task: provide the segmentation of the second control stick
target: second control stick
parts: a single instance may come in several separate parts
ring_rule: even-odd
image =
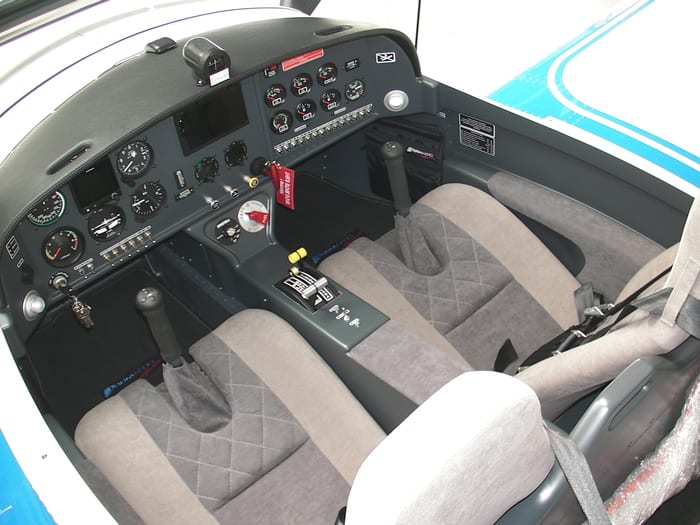
[[[404,147],[398,142],[391,141],[383,144],[380,150],[381,154],[386,166],[395,209],[398,214],[404,217],[408,215],[412,202],[409,194],[407,177],[404,166]]]

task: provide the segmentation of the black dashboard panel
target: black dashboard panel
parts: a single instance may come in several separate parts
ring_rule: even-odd
[[[208,219],[216,219],[232,200],[247,202],[257,184],[271,184],[268,177],[259,173],[262,161],[276,161],[290,167],[379,117],[421,109],[421,90],[417,81],[415,56],[405,53],[405,41],[373,31],[351,35],[335,45],[303,47],[283,55],[275,48],[248,76],[236,77],[216,88],[199,88],[198,96],[177,101],[153,123],[145,112],[141,121],[98,156],[89,132],[79,142],[93,144],[88,153],[66,166],[59,186],[51,187],[38,199],[24,205],[27,211],[5,239],[0,265],[4,293],[19,332],[27,336],[36,323],[23,315],[23,304],[29,292],[39,294],[49,305],[62,300],[62,294],[50,285],[60,275],[76,290],[134,258],[175,233]],[[236,250],[248,255],[261,241],[243,246],[249,236],[243,235],[226,249],[239,261]],[[83,128],[89,130],[96,125],[95,115],[86,114]],[[129,61],[109,73],[117,77],[122,66],[130,76],[133,65]],[[48,121],[37,129],[41,141],[52,127]],[[387,97],[396,96],[405,104],[397,109]],[[188,72],[181,59],[170,66]],[[16,156],[0,166],[0,171],[16,162]],[[109,135],[108,130],[92,129],[93,135]],[[70,110],[68,103],[52,117],[60,119],[60,112]],[[98,81],[85,90],[101,88]],[[126,98],[139,99],[139,91]],[[126,105],[121,112],[135,111]],[[273,242],[267,229],[267,243]],[[125,119],[134,123],[134,114]],[[189,74],[185,82],[193,84]],[[297,19],[286,21],[294,25]]]

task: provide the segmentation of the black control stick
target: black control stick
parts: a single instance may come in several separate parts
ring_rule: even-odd
[[[163,294],[159,289],[152,287],[147,287],[140,290],[136,296],[136,307],[144,316],[158,348],[163,361],[172,367],[180,367],[183,363],[183,350],[176,338],[172,324],[166,313],[164,305]]]
[[[412,202],[409,194],[408,183],[403,161],[404,149],[402,145],[397,142],[391,141],[383,144],[380,150],[387,169],[395,209],[398,214],[404,217],[408,215]]]

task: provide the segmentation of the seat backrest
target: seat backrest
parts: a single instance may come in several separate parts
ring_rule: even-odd
[[[604,336],[536,364],[516,376],[534,389],[542,404],[544,417],[553,419],[584,394],[615,377],[628,365],[636,359],[668,352],[676,348],[689,337],[689,331],[678,326],[677,321],[683,307],[690,302],[700,302],[700,196],[694,201],[686,221],[680,243],[670,248],[645,265],[624,289],[620,297],[626,296],[659,273],[673,260],[673,266],[665,281],[649,289],[646,294],[665,288],[671,288],[672,292],[661,315],[650,315],[642,311],[637,311]]]
[[[543,424],[539,403],[533,391],[523,383],[507,375],[493,372],[467,372],[454,379],[432,396],[380,443],[361,465],[349,495],[346,521],[347,525],[433,523],[493,523],[513,505],[525,497],[539,485],[551,469],[554,459]]]

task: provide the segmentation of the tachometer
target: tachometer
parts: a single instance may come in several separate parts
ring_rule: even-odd
[[[58,191],[54,191],[38,205],[29,212],[27,218],[34,226],[45,226],[53,224],[60,219],[64,212],[66,203],[65,198],[62,193]]]
[[[155,215],[165,203],[167,195],[165,188],[159,182],[149,181],[141,184],[131,196],[131,208],[135,215],[140,218],[146,218]]]
[[[56,268],[62,268],[70,266],[78,260],[82,255],[84,251],[84,238],[79,232],[71,228],[60,228],[50,233],[43,242],[42,251],[43,256],[47,263]]]
[[[132,141],[124,146],[117,154],[116,159],[117,168],[121,175],[128,178],[134,178],[139,177],[147,172],[153,161],[153,151],[150,145],[144,141]]]

